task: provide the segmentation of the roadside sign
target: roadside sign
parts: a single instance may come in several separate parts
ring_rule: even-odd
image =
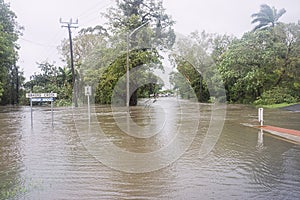
[[[54,101],[54,98],[50,97],[51,98],[38,98],[34,97],[36,98],[31,98],[31,101],[34,102],[50,102]]]
[[[52,93],[54,92],[48,93],[33,93],[29,92],[31,93],[26,93],[26,98],[28,98],[30,99],[31,115],[31,127],[33,127],[33,117],[32,102],[51,102],[51,109],[52,127],[53,125],[53,105],[54,97],[57,97],[57,93]]]
[[[26,93],[26,98],[44,98],[57,97],[57,93]]]
[[[91,86],[87,85],[86,87],[85,85],[85,96],[87,96],[88,108],[88,121],[90,125],[90,97],[92,94],[92,90]]]
[[[92,95],[92,91],[91,86],[86,86],[85,89],[85,96],[91,96]]]

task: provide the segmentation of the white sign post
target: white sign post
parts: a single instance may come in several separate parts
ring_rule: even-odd
[[[51,106],[51,113],[52,127],[54,126],[53,120],[54,122],[53,108],[53,99],[54,101],[53,97],[53,93],[51,90],[51,99],[52,97]]]
[[[57,97],[57,93],[52,93],[54,92],[48,93],[35,93],[29,92],[31,93],[26,93],[26,98],[28,98],[30,99],[31,115],[31,127],[33,127],[33,115],[32,106],[32,102],[51,102],[51,106],[52,124],[53,127],[53,105],[54,97]]]
[[[31,127],[33,127],[33,118],[32,105],[32,97],[31,99],[32,94],[30,90],[30,104],[31,110],[30,108],[31,112]],[[26,95],[27,95],[27,94],[26,93]]]
[[[86,86],[85,89],[85,95],[87,96],[88,106],[88,119],[90,125],[90,101],[89,97],[92,95],[92,91],[91,86]]]
[[[260,122],[260,126],[263,126],[263,108],[259,108],[258,111],[258,121]]]

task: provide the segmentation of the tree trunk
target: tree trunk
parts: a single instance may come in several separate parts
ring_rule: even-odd
[[[136,106],[137,104],[138,99],[137,90],[135,90],[132,94],[130,98],[129,105],[132,106]]]

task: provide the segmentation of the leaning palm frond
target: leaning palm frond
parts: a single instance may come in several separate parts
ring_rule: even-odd
[[[279,19],[286,11],[285,9],[280,9],[277,13],[277,8],[276,10],[273,6],[272,9],[269,5],[265,4],[264,4],[260,6],[260,11],[257,13],[252,14],[251,16],[253,19],[251,23],[254,24],[254,23],[258,23],[259,24],[254,27],[253,31],[258,30],[265,29],[269,27],[273,27],[277,24]]]

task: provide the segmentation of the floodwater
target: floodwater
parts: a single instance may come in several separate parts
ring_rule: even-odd
[[[0,107],[0,199],[300,199],[300,145],[289,142],[251,128],[242,126],[241,123],[257,124],[257,109],[250,106],[240,105],[227,105],[224,126],[220,135],[212,138],[216,144],[207,137],[210,121],[213,117],[213,106],[208,104],[189,104],[173,98],[162,98],[149,106],[139,106],[131,109],[130,115],[133,123],[140,127],[149,127],[143,130],[154,130],[154,134],[145,133],[128,126],[129,120],[121,109],[117,112],[106,106],[96,107],[92,115],[89,126],[85,107],[76,112],[71,108],[54,108],[54,123],[52,128],[50,106],[33,107],[33,128],[30,122],[30,107]],[[276,109],[265,109],[265,124],[300,130],[300,113]],[[206,155],[200,155],[207,142],[211,142],[211,151]],[[112,145],[118,150],[123,149],[123,151],[113,151]],[[156,152],[155,156],[151,157],[151,152]],[[95,133],[101,129],[101,134]],[[160,149],[166,150],[160,154]]]

